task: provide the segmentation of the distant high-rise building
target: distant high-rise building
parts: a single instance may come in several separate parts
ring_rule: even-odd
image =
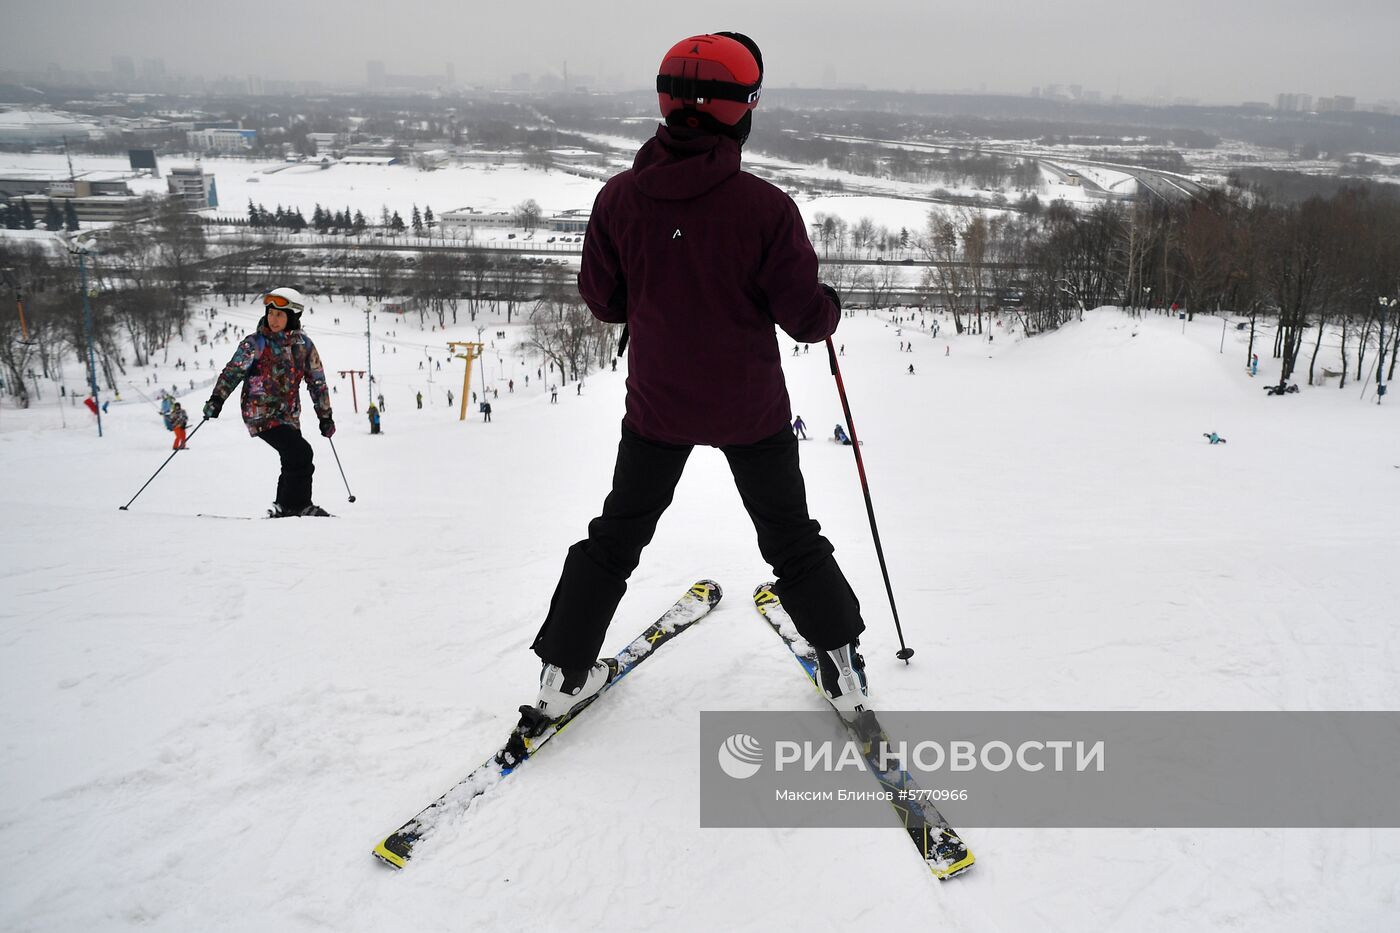
[[[367,61],[367,75],[368,85],[372,88],[379,88],[385,86],[385,70],[383,61],[372,61]]]
[[[134,82],[136,74],[134,63],[132,58],[128,56],[112,56],[112,70],[114,79],[121,84],[129,84]]]
[[[143,59],[142,66],[142,78],[147,84],[157,87],[163,85],[166,79],[166,72],[164,60],[160,58]]]
[[[1356,98],[1353,96],[1343,96],[1339,95],[1334,98],[1334,107],[1337,112],[1354,112],[1356,108]]]

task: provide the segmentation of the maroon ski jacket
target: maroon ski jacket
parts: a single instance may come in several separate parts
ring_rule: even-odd
[[[720,446],[753,443],[790,427],[791,415],[774,324],[798,342],[819,342],[836,331],[840,310],[818,285],[816,256],[795,203],[781,189],[740,170],[740,150],[734,139],[708,134],[687,138],[663,125],[637,153],[632,168],[610,179],[596,199],[585,238],[578,290],[598,320],[628,324],[628,371],[625,425],[645,438],[668,443]]]

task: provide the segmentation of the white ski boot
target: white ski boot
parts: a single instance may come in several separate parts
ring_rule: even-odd
[[[567,670],[548,663],[543,664],[536,708],[550,719],[555,720],[566,715],[596,695],[611,680],[611,668],[605,663],[600,661],[585,669]]]
[[[834,650],[817,652],[819,683],[828,699],[844,718],[853,719],[859,713],[870,708],[863,658],[857,653],[855,643]]]

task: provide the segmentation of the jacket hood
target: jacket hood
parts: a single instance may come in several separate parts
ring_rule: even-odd
[[[656,135],[642,146],[634,159],[633,170],[638,188],[646,196],[661,200],[687,200],[703,195],[738,173],[740,169],[740,149],[737,141],[729,137],[707,133],[689,133],[662,125],[658,127]]]

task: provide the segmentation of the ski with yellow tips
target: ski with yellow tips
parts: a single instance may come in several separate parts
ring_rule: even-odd
[[[908,771],[882,771],[879,766],[881,748],[890,741],[873,712],[867,710],[858,714],[855,720],[849,721],[842,717],[843,724],[859,743],[869,771],[891,795],[891,805],[909,837],[919,851],[932,874],[940,880],[946,880],[968,870],[976,861],[970,850],[937,808],[921,794]],[[817,661],[814,649],[801,637],[770,582],[760,585],[753,594],[755,608],[784,642],[819,692]]]
[[[374,855],[392,867],[402,869],[414,855],[418,845],[445,820],[467,812],[477,799],[488,792],[536,754],[542,746],[569,726],[604,694],[663,645],[702,619],[722,598],[722,590],[715,581],[701,580],[691,586],[683,597],[615,656],[606,660],[611,672],[608,681],[600,691],[562,717],[549,719],[533,706],[520,706],[520,721],[499,751],[440,797],[375,846]]]

